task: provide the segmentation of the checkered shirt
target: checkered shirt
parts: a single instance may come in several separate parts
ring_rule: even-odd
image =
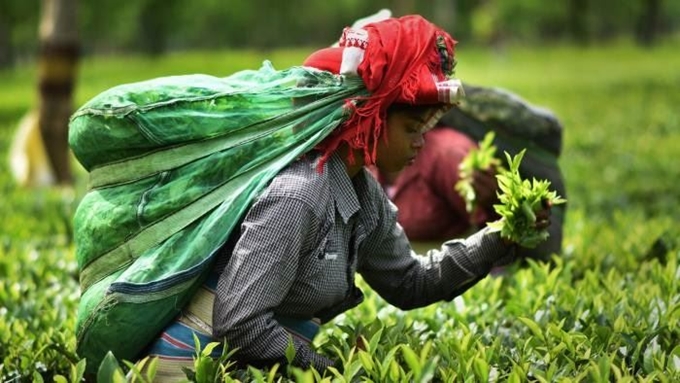
[[[464,240],[448,240],[437,250],[432,250],[423,256],[415,254],[397,220],[397,211],[373,177],[365,169],[350,179],[342,161],[336,153],[325,165],[322,174],[316,170],[317,156],[309,155],[295,162],[278,174],[252,205],[237,231],[218,257],[216,269],[220,273],[213,312],[214,337],[227,341],[230,348],[238,347],[238,359],[256,365],[270,365],[278,362],[285,363],[285,351],[291,336],[273,319],[274,315],[303,319],[319,318],[323,323],[360,303],[363,296],[354,283],[355,273],[359,273],[371,288],[391,304],[403,309],[422,307],[438,301],[448,301],[461,294],[488,273],[493,264],[504,258],[512,257],[511,250],[503,244],[498,235],[482,231]],[[293,338],[296,350],[295,365],[322,370],[334,362],[312,350],[309,344]]]

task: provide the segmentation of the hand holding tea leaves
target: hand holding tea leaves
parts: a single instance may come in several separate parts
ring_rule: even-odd
[[[494,183],[492,172],[500,166],[500,162],[495,156],[496,148],[492,143],[495,137],[494,132],[490,131],[484,137],[478,148],[471,150],[459,165],[460,180],[455,184],[455,189],[463,198],[465,202],[467,211],[472,213],[475,205],[489,199],[483,195],[483,191],[494,191],[496,187],[491,187],[485,181],[488,177]]]
[[[550,182],[546,180],[523,180],[519,173],[519,167],[526,150],[526,148],[512,158],[506,151],[505,155],[508,161],[509,169],[501,169],[496,177],[500,188],[499,198],[500,204],[494,205],[495,211],[501,216],[500,220],[487,224],[494,231],[500,231],[501,237],[527,248],[532,248],[547,239],[549,235],[547,230],[549,210],[554,205],[565,203],[566,200],[557,195],[555,191],[549,191]]]

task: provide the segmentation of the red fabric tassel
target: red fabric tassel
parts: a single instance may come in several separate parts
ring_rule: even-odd
[[[420,16],[411,15],[398,18],[393,18],[367,25],[362,28],[368,32],[368,42],[365,46],[364,57],[356,70],[371,95],[367,97],[359,97],[349,100],[350,116],[336,131],[317,146],[323,153],[319,165],[320,169],[341,143],[345,142],[353,149],[363,150],[364,163],[368,165],[375,164],[378,140],[385,126],[387,109],[392,103],[425,104],[440,104],[436,82],[446,81],[452,73],[455,41],[444,31]],[[342,60],[342,48],[348,44],[358,45],[356,41],[341,41],[341,48],[328,48],[314,53],[306,60],[304,65],[339,73]],[[355,162],[352,151],[350,151],[349,163]]]

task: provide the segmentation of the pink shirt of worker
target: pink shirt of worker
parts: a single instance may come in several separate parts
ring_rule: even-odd
[[[398,220],[410,240],[419,241],[442,240],[463,236],[485,222],[487,214],[479,209],[471,217],[465,209],[465,202],[453,187],[459,180],[458,166],[470,150],[476,147],[476,143],[465,135],[451,128],[445,127],[438,127],[425,134],[425,145],[412,165],[404,169],[391,184],[387,184],[387,177],[372,169],[391,200],[398,208]]]

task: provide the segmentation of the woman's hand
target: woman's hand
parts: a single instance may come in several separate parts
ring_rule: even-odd
[[[536,219],[534,226],[536,230],[543,230],[547,229],[550,225],[551,221],[550,220],[552,204],[549,200],[542,200],[542,209],[536,212],[535,211]]]
[[[490,169],[485,171],[479,170],[475,170],[472,177],[472,184],[475,194],[475,198],[477,206],[485,210],[492,210],[492,205],[498,202],[497,192],[498,190],[498,185],[496,177],[496,173],[494,169]]]

